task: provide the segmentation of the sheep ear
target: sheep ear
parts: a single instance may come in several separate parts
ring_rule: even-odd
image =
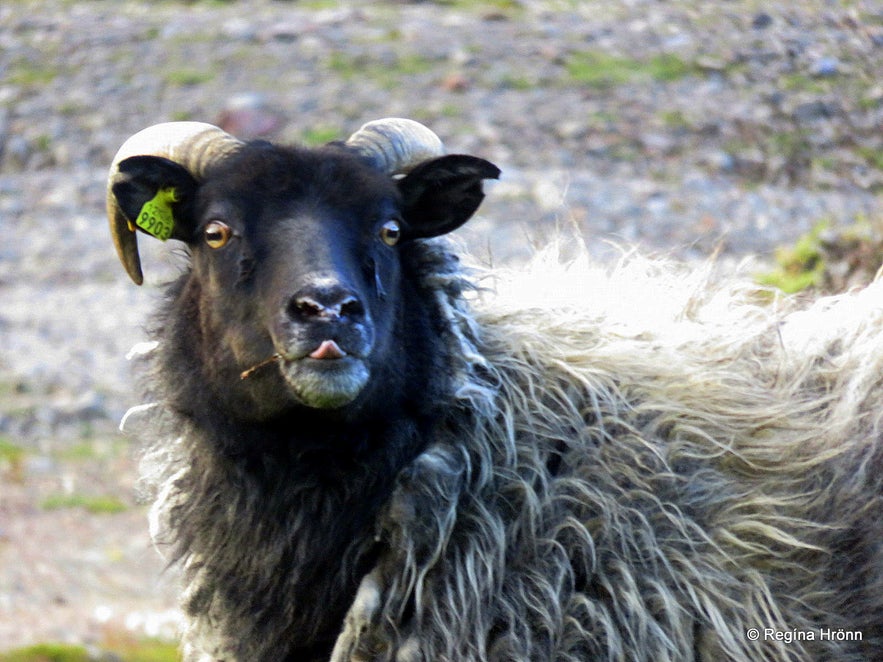
[[[464,224],[475,212],[484,198],[482,183],[484,179],[497,179],[501,169],[488,161],[468,155],[448,155],[422,163],[398,182],[403,199],[405,221],[407,225],[405,239],[411,239],[438,236],[450,232]]]
[[[188,241],[192,238],[193,231],[190,208],[198,183],[184,167],[164,157],[152,156],[134,156],[120,162],[111,189],[117,205],[129,222],[132,229],[137,229],[164,241],[170,238]]]

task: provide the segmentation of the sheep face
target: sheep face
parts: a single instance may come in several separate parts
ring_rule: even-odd
[[[496,166],[470,156],[445,156],[423,163],[402,179],[393,179],[344,148],[332,146],[317,150],[277,147],[262,143],[248,145],[210,170],[201,182],[175,162],[156,156],[135,156],[120,163],[121,178],[112,192],[127,218],[137,218],[146,202],[167,190],[174,222],[172,236],[188,243],[191,263],[177,296],[190,303],[192,328],[178,331],[190,344],[207,384],[239,417],[266,419],[296,407],[335,412],[359,409],[384,397],[374,385],[396,384],[421,357],[410,355],[406,338],[412,312],[404,294],[413,286],[403,265],[418,240],[449,232],[468,220],[483,199],[481,180],[499,175]]]

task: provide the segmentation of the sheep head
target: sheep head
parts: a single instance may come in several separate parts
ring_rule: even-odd
[[[405,295],[414,285],[404,263],[416,240],[448,233],[468,220],[483,199],[482,180],[499,176],[498,167],[468,155],[444,155],[440,140],[429,129],[409,120],[369,122],[345,142],[314,149],[277,147],[268,143],[243,143],[211,125],[188,123],[161,124],[137,134],[123,145],[112,166],[108,186],[108,213],[115,245],[128,274],[138,284],[142,279],[135,232],[181,240],[189,246],[190,271],[182,277],[181,291],[191,297],[175,342],[187,341],[213,394],[245,417],[268,419],[296,405],[326,411],[358,406],[400,380],[422,349],[408,346],[421,336],[405,328],[421,315],[407,307],[424,305]]]

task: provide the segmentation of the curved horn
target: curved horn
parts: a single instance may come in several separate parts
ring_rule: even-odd
[[[134,226],[118,206],[111,189],[119,177],[119,164],[129,157],[147,155],[164,157],[181,165],[197,180],[202,179],[208,167],[238,149],[244,143],[213,125],[197,122],[171,122],[154,125],[138,132],[124,142],[114,158],[109,172],[106,197],[106,207],[113,241],[120,260],[134,283],[141,285],[143,277]]]
[[[371,160],[377,169],[390,174],[405,174],[422,162],[444,155],[444,146],[438,136],[427,127],[413,120],[398,118],[387,118],[366,123],[345,142],[347,146],[356,150]]]

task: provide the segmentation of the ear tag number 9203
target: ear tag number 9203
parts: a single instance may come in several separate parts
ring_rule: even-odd
[[[171,203],[178,201],[178,193],[174,187],[166,187],[158,190],[155,196],[144,204],[136,220],[136,225],[149,234],[163,241],[170,239],[174,226],[174,220]]]

